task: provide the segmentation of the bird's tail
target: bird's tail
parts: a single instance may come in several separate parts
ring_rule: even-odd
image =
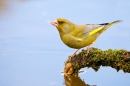
[[[110,23],[107,23],[109,24],[105,26],[105,28],[109,28],[109,27],[114,25],[120,22],[122,22],[122,20],[118,20]]]
[[[122,20],[118,20],[110,23],[105,23],[107,24],[103,27],[105,28],[101,30],[100,33],[104,32],[106,30],[110,27],[120,22],[122,22]]]

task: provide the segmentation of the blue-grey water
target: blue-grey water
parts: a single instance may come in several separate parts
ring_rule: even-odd
[[[124,21],[112,27],[102,34],[93,46],[105,50],[109,48],[116,49],[123,49],[130,50],[130,21],[129,17],[130,13],[130,1],[128,0],[122,1],[124,0],[114,0],[116,1],[111,0],[107,1],[101,0],[89,0],[77,1],[73,0],[69,1],[65,0],[61,1],[62,0],[1,0],[0,3],[0,61],[0,86],[75,86],[70,82],[65,77],[61,75],[61,71],[63,71],[64,67],[64,62],[67,60],[68,56],[72,54],[75,50],[68,47],[64,45],[60,39],[57,29],[50,24],[51,21],[59,17],[67,18],[73,22],[78,24],[93,23],[100,23],[109,22],[120,19]],[[124,73],[121,69],[118,73],[116,70],[109,67],[101,67],[97,73],[92,68],[83,68],[87,73],[80,75],[78,79],[75,79],[71,81],[77,80],[77,86],[86,86],[80,83],[86,82],[85,84],[101,86],[130,86],[130,73]]]

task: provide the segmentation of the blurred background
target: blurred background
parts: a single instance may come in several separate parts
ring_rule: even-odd
[[[50,24],[51,21],[56,19],[59,17],[65,18],[77,24],[98,23],[102,23],[111,22],[117,20],[122,20],[124,21],[113,26],[101,35],[93,46],[105,50],[110,48],[113,49],[124,49],[130,51],[130,17],[129,19],[130,11],[130,0],[105,0],[107,1],[101,0],[84,0],[80,1],[70,0],[72,1],[66,0],[61,0],[63,1],[57,0],[0,0],[0,58],[0,86],[63,86],[65,81],[63,77],[60,73],[64,68],[64,63],[68,57],[70,55],[76,50],[69,48],[61,42],[57,29]],[[89,69],[85,68],[86,74],[79,76],[88,84],[100,86],[116,86],[114,85],[123,86],[130,86],[129,78],[130,80],[130,75],[127,73],[124,74],[123,71],[115,72],[117,71],[113,69],[108,67],[101,67],[99,71],[96,72],[90,68]]]

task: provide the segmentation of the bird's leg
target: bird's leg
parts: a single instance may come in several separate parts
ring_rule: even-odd
[[[73,53],[74,54],[70,56],[69,58],[71,61],[72,57],[74,57],[79,49],[78,49]]]
[[[90,44],[87,48],[87,52],[86,56],[88,56],[91,46]]]
[[[71,57],[74,57],[79,49],[77,49],[73,54]]]

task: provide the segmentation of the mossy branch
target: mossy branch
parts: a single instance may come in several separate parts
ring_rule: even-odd
[[[114,49],[116,50],[109,49],[104,51],[100,49],[96,48],[91,48],[88,56],[86,56],[87,51],[85,50],[81,50],[83,51],[73,57],[72,58],[70,61],[69,57],[65,64],[64,73],[72,74],[74,73],[78,73],[78,69],[79,70],[82,68],[86,67],[90,68],[90,67],[94,69],[95,71],[99,71],[97,70],[101,67],[99,66],[109,66],[116,69],[117,71],[122,70],[125,72],[126,72],[130,73],[130,52],[127,51],[122,49],[120,50],[118,50]]]

